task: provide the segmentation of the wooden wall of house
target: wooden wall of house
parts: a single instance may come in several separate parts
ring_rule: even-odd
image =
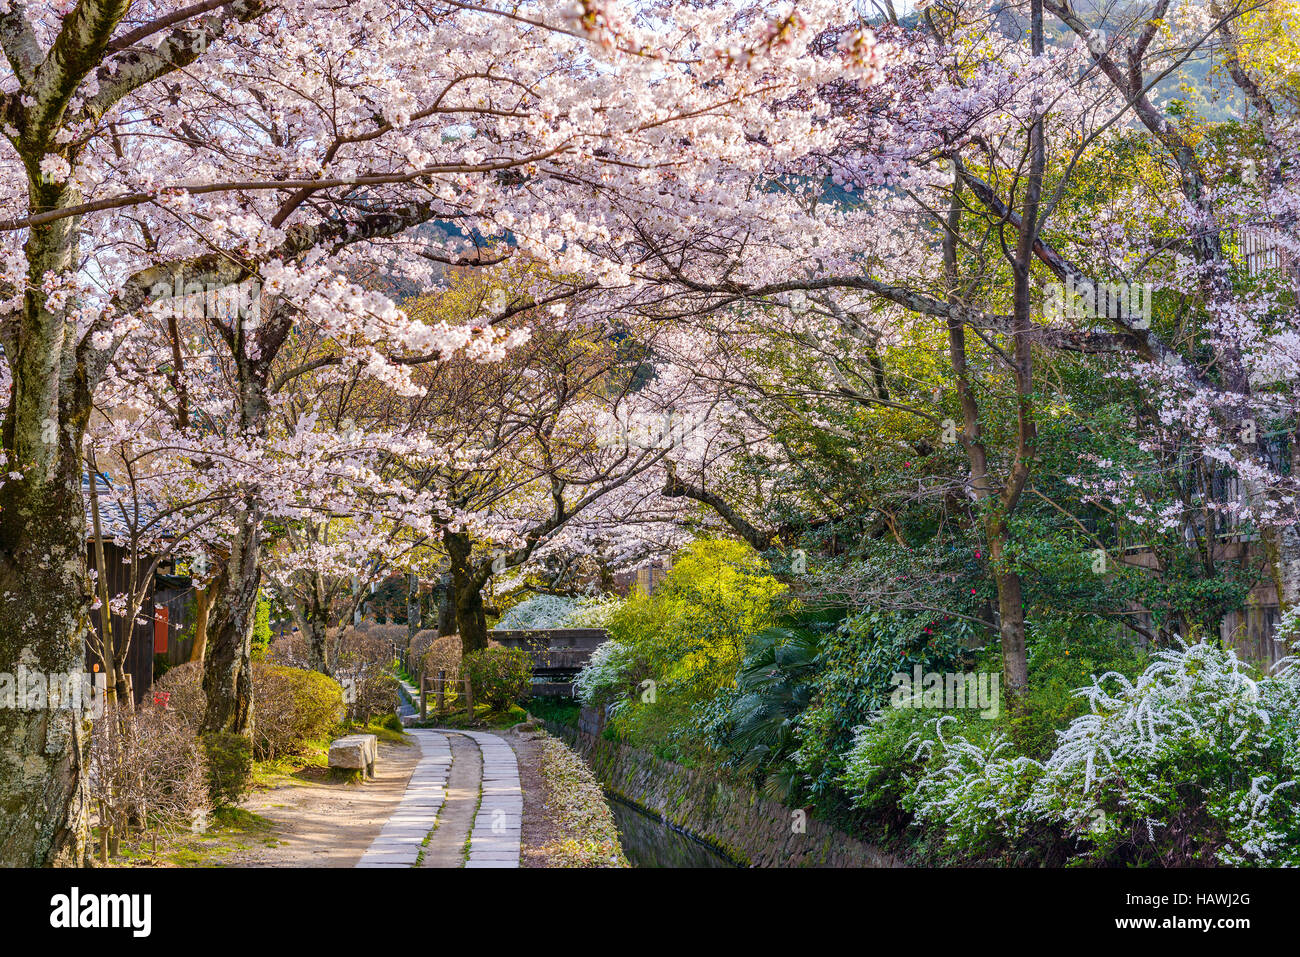
[[[1227,613],[1220,624],[1220,638],[1225,647],[1232,647],[1239,657],[1250,662],[1266,672],[1279,660],[1288,654],[1288,649],[1274,637],[1280,618],[1280,610],[1276,591],[1256,542],[1222,542],[1216,561],[1234,561],[1244,556],[1249,565],[1257,572],[1257,580],[1241,608]],[[1124,563],[1150,569],[1155,567],[1155,557],[1148,551],[1134,551],[1125,556]],[[1153,629],[1153,619],[1147,610],[1135,605],[1131,609],[1140,625],[1148,630]],[[1124,630],[1141,643],[1145,642],[1136,631]]]
[[[115,646],[120,646],[123,637],[129,633],[131,637],[125,660],[125,669],[131,676],[134,696],[138,704],[152,685],[154,653],[153,592],[151,575],[148,591],[139,616],[144,622],[130,622],[122,616],[114,614],[112,618],[112,632]],[[130,567],[123,560],[127,555],[127,551],[106,540],[104,544],[106,571],[105,578],[108,594],[112,596],[127,591],[129,585]],[[106,609],[91,612],[91,622],[98,635],[103,636],[103,616]],[[98,663],[98,657],[90,646],[86,648],[86,662],[89,671]],[[88,563],[92,569],[96,567],[93,543],[87,542]]]

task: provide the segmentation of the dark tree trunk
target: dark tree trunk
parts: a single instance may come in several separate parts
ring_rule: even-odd
[[[485,610],[481,590],[487,576],[471,565],[473,544],[468,534],[447,532],[443,535],[451,567],[451,582],[457,629],[461,638],[463,655],[486,647],[488,642]]]
[[[446,574],[440,584],[438,593],[437,624],[437,631],[439,636],[453,634],[456,628],[456,611],[452,593],[450,576]]]
[[[467,654],[487,647],[488,639],[485,610],[480,587],[471,580],[457,580],[455,597],[457,626],[462,642],[462,653]]]
[[[329,676],[333,676],[328,645],[329,606],[325,591],[324,577],[318,573],[314,573],[312,595],[302,606],[302,622],[308,647],[308,663],[310,669]]]
[[[408,641],[406,646],[409,647],[421,625],[422,616],[418,576],[413,572],[408,575],[407,618]]]
[[[203,685],[207,704],[201,727],[202,733],[229,732],[251,736],[253,719],[253,698],[251,672],[251,638],[261,585],[260,556],[260,519],[254,502],[250,498],[237,518],[238,528],[232,540],[225,582],[211,612],[208,643],[203,670]]]

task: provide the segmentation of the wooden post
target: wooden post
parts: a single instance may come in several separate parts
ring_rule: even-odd
[[[445,689],[446,677],[446,669],[438,671],[438,677],[436,709],[439,716],[445,715],[446,707]]]
[[[422,668],[420,680],[419,710],[420,718],[422,722],[426,719],[427,713],[427,700],[426,689],[427,679],[426,674]]]
[[[474,707],[471,682],[467,676],[464,680],[465,688],[467,718],[472,723],[474,716]]]

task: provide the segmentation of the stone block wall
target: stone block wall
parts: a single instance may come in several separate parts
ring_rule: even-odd
[[[759,796],[752,790],[721,779],[703,771],[665,762],[644,751],[633,749],[568,726],[547,722],[547,730],[566,741],[585,759],[602,785],[621,798],[667,821],[714,847],[736,863],[759,867],[888,867],[901,866],[887,853],[854,839],[826,823],[808,817],[800,830],[796,811]]]

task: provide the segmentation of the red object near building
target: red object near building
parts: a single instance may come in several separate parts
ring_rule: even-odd
[[[167,605],[154,604],[154,654],[166,654],[168,650],[169,610]]]

